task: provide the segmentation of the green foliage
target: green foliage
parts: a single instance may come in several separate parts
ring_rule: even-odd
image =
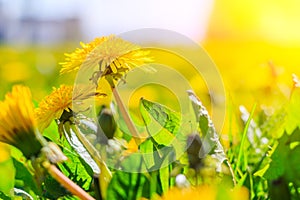
[[[3,200],[11,200],[11,197],[10,197],[6,195],[2,192],[0,190],[0,198]]]
[[[34,193],[34,194],[39,195],[41,192],[39,188],[36,183],[34,175],[29,171],[27,167],[24,166],[24,163],[22,163],[16,159],[12,157],[14,166],[16,168],[15,183],[15,187],[22,189],[29,193],[35,192]]]
[[[260,110],[260,105],[255,105],[249,113],[245,107],[240,106],[241,117],[235,122],[230,118],[230,123],[236,123],[240,130],[236,136],[229,130],[229,147],[224,149],[206,108],[193,92],[189,90],[188,94],[195,116],[195,120],[190,119],[160,103],[142,99],[140,101],[139,113],[131,113],[133,117],[142,116],[145,127],[137,127],[139,132],[147,134],[147,138],[138,143],[137,154],[131,152],[127,153],[125,147],[132,138],[125,121],[121,116],[115,121],[111,112],[102,110],[98,116],[99,124],[107,137],[106,139],[99,138],[99,131],[95,122],[86,118],[59,123],[59,130],[54,122],[43,133],[45,137],[58,144],[69,159],[65,162],[57,164],[58,168],[70,179],[94,197],[97,190],[104,199],[127,199],[132,200],[144,198],[150,199],[166,193],[176,185],[175,178],[178,174],[186,176],[188,185],[199,186],[208,179],[219,179],[211,183],[232,186],[232,181],[227,181],[224,174],[228,174],[228,168],[232,167],[233,175],[237,182],[237,186],[245,186],[250,192],[250,199],[300,199],[300,123],[299,119],[300,107],[300,88],[294,87],[291,92],[289,101],[271,114]],[[9,188],[3,188],[0,194],[1,199],[78,199],[69,192],[42,168],[37,158],[24,161],[13,154],[11,161],[15,169],[9,168],[9,173],[15,173],[13,186],[8,182]],[[28,78],[18,81],[36,85],[34,90],[44,87],[45,91],[38,95],[37,99],[41,99],[53,84],[53,80],[59,82],[56,77],[58,69],[54,69],[40,84],[36,84],[37,79]],[[126,140],[118,155],[111,155],[108,159],[106,151],[109,147],[107,138],[112,141]],[[229,199],[228,187],[221,188],[217,195],[217,199]],[[101,162],[95,159],[95,152],[85,142],[90,142],[101,155]],[[116,166],[109,169],[105,164],[110,159],[115,159]],[[25,62],[27,67],[36,65],[34,59],[30,59]],[[99,184],[92,183],[94,175],[101,176]],[[3,85],[1,93],[5,92],[11,85]],[[24,52],[23,57],[30,57],[31,52]],[[33,74],[42,75],[35,68]],[[197,124],[196,128],[190,125]],[[4,60],[0,63],[9,62]]]
[[[123,160],[121,167],[121,170],[116,172],[113,177],[109,185],[107,192],[107,199],[116,200],[133,200],[141,198],[143,194],[144,188],[146,185],[147,178],[146,177],[143,173],[135,173],[125,172],[133,170],[139,172],[141,169],[142,162],[141,157],[131,156],[130,156]]]
[[[64,196],[68,196],[72,194],[70,193],[59,183],[51,176],[49,174],[45,174],[45,177],[43,181],[43,191],[42,196],[51,199],[56,199],[60,198]]]
[[[70,152],[74,152],[72,150],[74,149],[80,157],[79,158],[83,160],[85,164],[90,166],[88,167],[91,168],[95,173],[99,173],[99,168],[86,148],[79,139],[77,134],[79,130],[69,121],[67,121],[59,125],[59,133],[65,137],[61,140],[63,142],[63,146],[70,150],[69,151],[69,152],[64,151],[71,156]],[[77,162],[74,163],[81,163],[79,162],[77,157],[77,161]],[[72,158],[76,159],[76,157],[73,156]],[[73,148],[68,148],[69,145],[69,147],[71,146]]]
[[[140,146],[140,150],[143,155],[146,165],[148,170],[158,169],[165,166],[164,162],[168,163],[174,161],[176,156],[177,155],[173,155],[177,148],[180,148],[177,137],[175,137],[179,128],[179,114],[164,106],[160,104],[141,99],[140,110],[148,132],[149,136]],[[147,121],[151,121],[151,123],[147,123]]]
[[[299,120],[300,106],[300,88],[295,88],[294,91],[292,91],[289,103],[286,107],[287,113],[285,124],[284,124],[286,132],[289,134],[291,134],[296,128],[300,126]]]
[[[170,164],[176,160],[176,152],[178,153],[177,149],[185,149],[185,141],[180,141],[184,144],[180,144],[179,138],[181,134],[177,131],[179,131],[180,123],[180,119],[179,114],[173,111],[169,108],[160,104],[143,99],[141,99],[140,109],[149,137],[139,146],[142,154],[143,152],[143,159],[145,163],[147,170],[151,171],[150,174],[152,178],[150,186],[150,196],[154,193],[162,194],[160,192],[167,192],[170,186],[170,176],[172,165]],[[156,123],[160,124],[158,127]]]
[[[269,166],[269,167],[264,175],[264,177],[268,180],[270,188],[270,193],[271,197],[280,198],[276,195],[280,193],[280,197],[284,199],[290,199],[291,193],[289,189],[289,183],[292,183],[298,189],[300,182],[299,180],[300,176],[300,162],[299,158],[300,148],[299,144],[300,140],[300,131],[297,127],[290,136],[286,132],[278,141],[277,147],[271,156],[272,161]]]
[[[255,118],[255,105],[249,114],[245,107],[240,107],[241,117],[244,127],[241,133],[241,142],[235,146],[231,143],[230,151],[225,152],[208,112],[202,103],[192,91],[188,93],[196,118],[197,129],[188,131],[181,114],[161,104],[144,99],[140,99],[140,114],[143,120],[148,137],[138,145],[139,154],[130,154],[116,158],[121,159],[117,162],[116,169],[111,169],[113,176],[108,184],[105,199],[128,199],[153,198],[157,195],[162,195],[175,185],[175,175],[184,174],[192,185],[198,185],[214,176],[218,177],[227,185],[232,185],[220,173],[228,174],[222,163],[227,163],[229,168],[231,163],[238,185],[248,187],[252,199],[297,199],[300,182],[300,163],[299,159],[300,149],[300,135],[299,122],[296,118],[299,108],[300,97],[297,90],[292,94],[290,102],[284,108],[280,109],[272,115],[267,116],[262,112],[258,113],[259,118]],[[68,161],[58,164],[59,169],[74,182],[82,188],[92,194],[96,193],[93,184],[93,176],[100,172],[92,154],[87,149],[81,137],[91,134],[97,136],[96,124],[89,128],[89,123],[78,117],[79,123],[69,121],[59,124],[59,131],[55,133],[55,123],[47,131],[47,136],[60,145],[64,154],[68,157]],[[16,169],[15,186],[20,193],[19,196],[29,195],[35,198],[64,199],[78,199],[73,196],[46,172],[40,171],[36,174],[30,166],[13,158],[13,164]],[[101,143],[101,149],[105,150],[107,143]],[[0,193],[2,199],[11,198]],[[100,141],[96,139],[94,144]],[[196,170],[192,173],[190,169]],[[109,139],[114,140],[111,136]]]
[[[180,123],[180,119],[179,114],[174,111],[173,111],[165,106],[161,105],[162,104],[152,102],[142,98],[141,101],[142,106],[146,109],[149,113],[160,125],[171,133],[175,135],[177,134],[179,129]],[[145,118],[145,115],[142,116]],[[148,121],[146,120],[145,120],[146,122]]]

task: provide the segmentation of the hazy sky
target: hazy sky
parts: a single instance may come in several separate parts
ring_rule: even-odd
[[[205,30],[209,15],[213,5],[213,0],[123,0],[89,0],[85,1],[77,0],[25,0],[0,0],[0,6],[2,5],[1,15],[7,15],[11,18],[18,18],[22,16],[33,16],[39,19],[61,19],[74,16],[79,16],[81,20],[85,39],[89,40],[97,36],[121,33],[136,29],[145,28],[159,28],[172,30],[185,35],[196,41],[201,40],[205,34]]]
[[[196,40],[202,39],[205,33],[206,24],[213,5],[212,1],[208,0],[188,0],[184,1],[180,0],[149,0],[145,1],[141,0],[92,0],[87,4],[83,5],[81,8],[83,24],[89,37],[94,37],[100,33],[102,35],[106,35],[112,33],[118,33],[135,29],[146,28],[161,28],[176,31],[190,37],[191,39]]]

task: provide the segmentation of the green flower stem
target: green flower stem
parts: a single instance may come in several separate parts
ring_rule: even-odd
[[[73,194],[83,200],[95,200],[94,198],[87,193],[81,188],[64,175],[63,173],[56,168],[56,166],[51,164],[47,161],[46,161],[44,162],[43,163],[43,167],[48,171],[51,176],[55,179],[64,187]]]
[[[119,107],[121,113],[128,128],[134,138],[139,138],[139,133],[131,119],[127,110],[126,109],[124,104],[120,97],[119,93],[115,87],[112,87],[112,91],[116,101]]]

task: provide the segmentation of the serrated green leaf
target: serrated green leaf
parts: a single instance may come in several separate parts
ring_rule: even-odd
[[[193,91],[190,90],[186,92],[188,92],[189,98],[193,106],[197,121],[199,124],[199,130],[200,128],[202,134],[201,137],[203,145],[204,151],[213,157],[217,159],[217,172],[221,172],[222,167],[221,166],[224,161],[227,160],[223,147],[219,141],[219,137],[216,131],[213,123],[208,113],[207,109],[206,109]]]
[[[165,128],[162,128],[161,124],[154,118],[150,115],[150,117],[147,112],[148,111],[142,111],[144,110],[142,106],[141,107],[141,112],[142,116],[145,121],[145,126],[147,127],[147,131],[149,135],[153,138],[156,143],[162,145],[166,146],[170,146],[175,138],[175,136]],[[145,118],[146,118],[150,119],[151,123],[149,124],[147,124]]]
[[[103,197],[107,195],[106,194],[107,188],[112,176],[111,173],[106,164],[102,159],[99,152],[98,151],[83,134],[73,122],[72,125],[70,121],[67,121],[60,126],[59,127],[59,131],[71,140],[68,141],[71,145],[85,162],[87,164],[93,169],[93,173],[98,174],[99,174],[99,180],[101,183],[100,185],[101,193]]]
[[[165,106],[162,105],[158,103],[152,102],[142,98],[140,101],[141,101],[141,104],[150,115],[163,127],[167,130],[174,135],[176,135],[178,132],[180,128],[180,115],[174,111],[173,111]],[[141,110],[142,115],[144,114],[143,110]]]
[[[143,155],[143,159],[145,163],[148,170],[154,169],[156,170],[160,168],[163,161],[165,158],[164,152],[160,152],[159,144],[163,146],[161,147],[169,146],[175,138],[173,134],[166,129],[162,128],[166,121],[162,119],[168,115],[165,113],[173,113],[170,109],[163,106],[159,104],[143,99],[141,99],[140,104],[140,111],[144,122],[146,127],[147,127],[147,131],[151,137],[144,141],[140,146],[140,150]],[[152,193],[152,190],[156,191],[156,186],[152,185],[155,183],[150,184],[150,193]],[[174,131],[173,127],[170,131]],[[164,127],[170,127],[169,125]],[[162,114],[164,116],[159,116]],[[175,117],[177,116],[172,116]]]
[[[298,127],[291,133],[293,134],[289,135],[289,138],[288,143],[291,144],[296,142],[300,142],[300,128]]]
[[[154,139],[157,144],[167,146],[173,146],[174,150],[176,151],[176,155],[181,155],[184,153],[186,146],[186,135],[192,132],[192,126],[189,118],[185,119],[180,119],[180,114],[165,106],[158,103],[149,101],[145,99],[140,99],[140,110],[146,129],[150,136]]]
[[[62,150],[68,159],[69,160],[61,164],[59,164],[59,167],[64,174],[66,175],[73,181],[81,187],[86,190],[89,190],[92,182],[93,171],[89,165],[87,164],[85,160],[80,157],[78,153],[76,153],[67,141],[62,139],[61,142],[63,143],[64,149]]]
[[[279,149],[277,150],[276,150],[272,156],[272,161],[268,169],[264,175],[265,178],[269,180],[274,180],[284,175],[285,171],[285,164],[284,166],[285,159],[285,155],[286,157],[289,149],[287,149],[283,146],[281,145],[277,147]]]
[[[179,114],[169,108],[158,103],[152,102],[141,98],[140,103],[140,111],[146,127],[146,129],[149,134],[154,140],[157,145],[169,146],[173,147],[177,155],[181,155],[185,150],[185,146],[186,146],[185,142],[186,138],[185,134],[186,130],[183,130],[183,127],[181,127],[180,120]]]
[[[295,142],[299,142],[300,140],[300,129],[296,128],[292,133],[291,135],[284,133],[282,137],[278,140],[278,145],[275,150],[271,157],[272,160],[268,169],[264,175],[265,178],[269,180],[276,180],[282,177],[291,182],[297,182],[297,184],[300,177],[300,176],[298,167],[300,165],[299,158],[300,149],[298,145],[294,148],[291,148],[291,144]]]
[[[42,196],[46,198],[53,199],[57,199],[60,197],[61,197],[72,194],[69,192],[59,183],[50,175],[46,173],[44,181],[42,186],[43,190]]]

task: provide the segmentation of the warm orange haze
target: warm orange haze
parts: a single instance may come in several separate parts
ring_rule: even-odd
[[[93,0],[88,2],[74,1],[10,1],[0,0],[0,199],[141,199],[161,200],[172,199],[210,199],[215,200],[236,199],[299,199],[300,162],[299,158],[300,126],[299,120],[300,106],[300,1],[295,0],[239,1],[230,0],[152,1],[115,1]]]

